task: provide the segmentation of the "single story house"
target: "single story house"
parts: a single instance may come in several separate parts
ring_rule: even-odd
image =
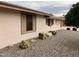
[[[50,16],[45,19],[51,20],[51,23],[53,20],[53,26],[57,27],[58,29],[54,29],[56,30],[60,30],[59,29],[60,28],[64,26],[64,19],[65,21],[64,17],[60,17],[52,16]]]
[[[54,20],[53,15],[46,13],[38,11],[23,7],[8,3],[4,2],[0,2],[0,48],[2,48],[6,46],[7,46],[20,42],[21,40],[25,40],[33,38],[38,36],[38,33],[42,32],[46,32],[52,30],[53,31],[54,30],[58,30],[62,25],[63,27],[63,20],[55,18],[57,19],[55,19]]]

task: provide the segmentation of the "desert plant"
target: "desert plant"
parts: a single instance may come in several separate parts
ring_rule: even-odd
[[[50,37],[49,36],[46,32],[45,35],[46,37]]]
[[[77,31],[77,28],[73,28],[73,31]]]
[[[44,35],[43,33],[39,33],[39,39],[43,39]]]
[[[52,35],[56,35],[56,31],[52,31]]]
[[[21,49],[25,49],[29,47],[30,46],[30,42],[25,40],[22,40],[19,45],[19,46]]]
[[[43,39],[42,40],[47,38],[48,35],[44,33],[39,33],[39,39]]]
[[[67,28],[67,30],[70,30],[70,28]]]

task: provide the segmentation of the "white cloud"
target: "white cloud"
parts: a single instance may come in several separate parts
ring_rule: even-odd
[[[56,14],[61,15],[66,14],[71,7],[71,5],[77,2],[77,0],[71,0],[73,1],[66,0],[68,1],[64,0],[66,1],[18,1],[20,2],[14,1],[9,2],[11,1],[8,2],[12,3],[22,6],[34,9],[44,11],[48,11],[50,12],[49,13],[51,13],[53,11],[54,11],[52,14],[58,15]],[[51,11],[50,11],[49,10],[49,6],[50,8]],[[53,10],[55,9],[55,11]],[[45,8],[45,9],[44,10],[44,8]],[[58,10],[57,11],[57,9],[58,9]],[[54,8],[54,9],[53,9],[53,8]]]
[[[55,16],[61,16],[66,15],[69,10],[63,10],[62,12],[58,13],[54,13]]]
[[[37,8],[44,6],[51,6],[52,8],[52,6],[56,7],[61,6],[68,6],[68,5],[76,3],[78,1],[72,1],[74,0],[70,1],[18,1],[20,2],[12,1],[12,3],[13,3],[24,6],[27,6],[32,8],[35,7],[39,7]]]

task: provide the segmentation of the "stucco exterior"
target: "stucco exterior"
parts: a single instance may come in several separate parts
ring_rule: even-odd
[[[51,26],[46,25],[46,18],[45,17],[41,15],[36,15],[35,18],[36,16],[35,20],[36,18],[36,25],[35,23],[36,28],[35,31],[24,34],[21,33],[22,30],[21,27],[22,29],[21,24],[21,18],[22,20],[21,16],[21,12],[9,9],[4,8],[0,8],[0,28],[1,26],[0,31],[0,48],[1,48],[17,43],[21,41],[21,40],[25,40],[30,39],[36,37],[37,37],[39,32],[46,32],[52,30],[52,31],[55,30],[59,30],[60,28],[60,23],[59,25],[60,22],[55,23],[57,22],[54,20],[54,24]]]
[[[20,18],[20,13],[12,10],[0,8],[0,48],[7,46],[11,44],[13,44],[19,42],[21,35],[20,25],[20,21],[21,17]]]
[[[24,39],[22,40],[27,39],[33,38],[38,36],[38,33],[42,32],[46,32],[50,31],[59,30],[63,28],[60,26],[62,21],[60,20],[61,21],[55,20],[54,19],[54,24],[51,26],[46,25],[46,18],[44,16],[36,15],[36,31],[25,34],[22,35],[21,39]],[[63,25],[62,24],[62,26],[63,26]]]

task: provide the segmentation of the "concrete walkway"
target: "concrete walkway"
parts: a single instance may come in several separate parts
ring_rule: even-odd
[[[23,50],[22,50],[18,48],[18,44],[12,47],[7,48],[9,47],[7,47],[3,49],[0,50],[0,56],[3,56],[14,57],[12,56],[17,57],[67,57],[65,56],[70,57],[75,57],[79,56],[79,32],[75,31],[68,31],[60,30],[62,31],[58,31],[56,35],[48,38],[49,39],[42,40],[36,39],[38,40],[34,43],[31,44],[33,45],[28,48]]]

